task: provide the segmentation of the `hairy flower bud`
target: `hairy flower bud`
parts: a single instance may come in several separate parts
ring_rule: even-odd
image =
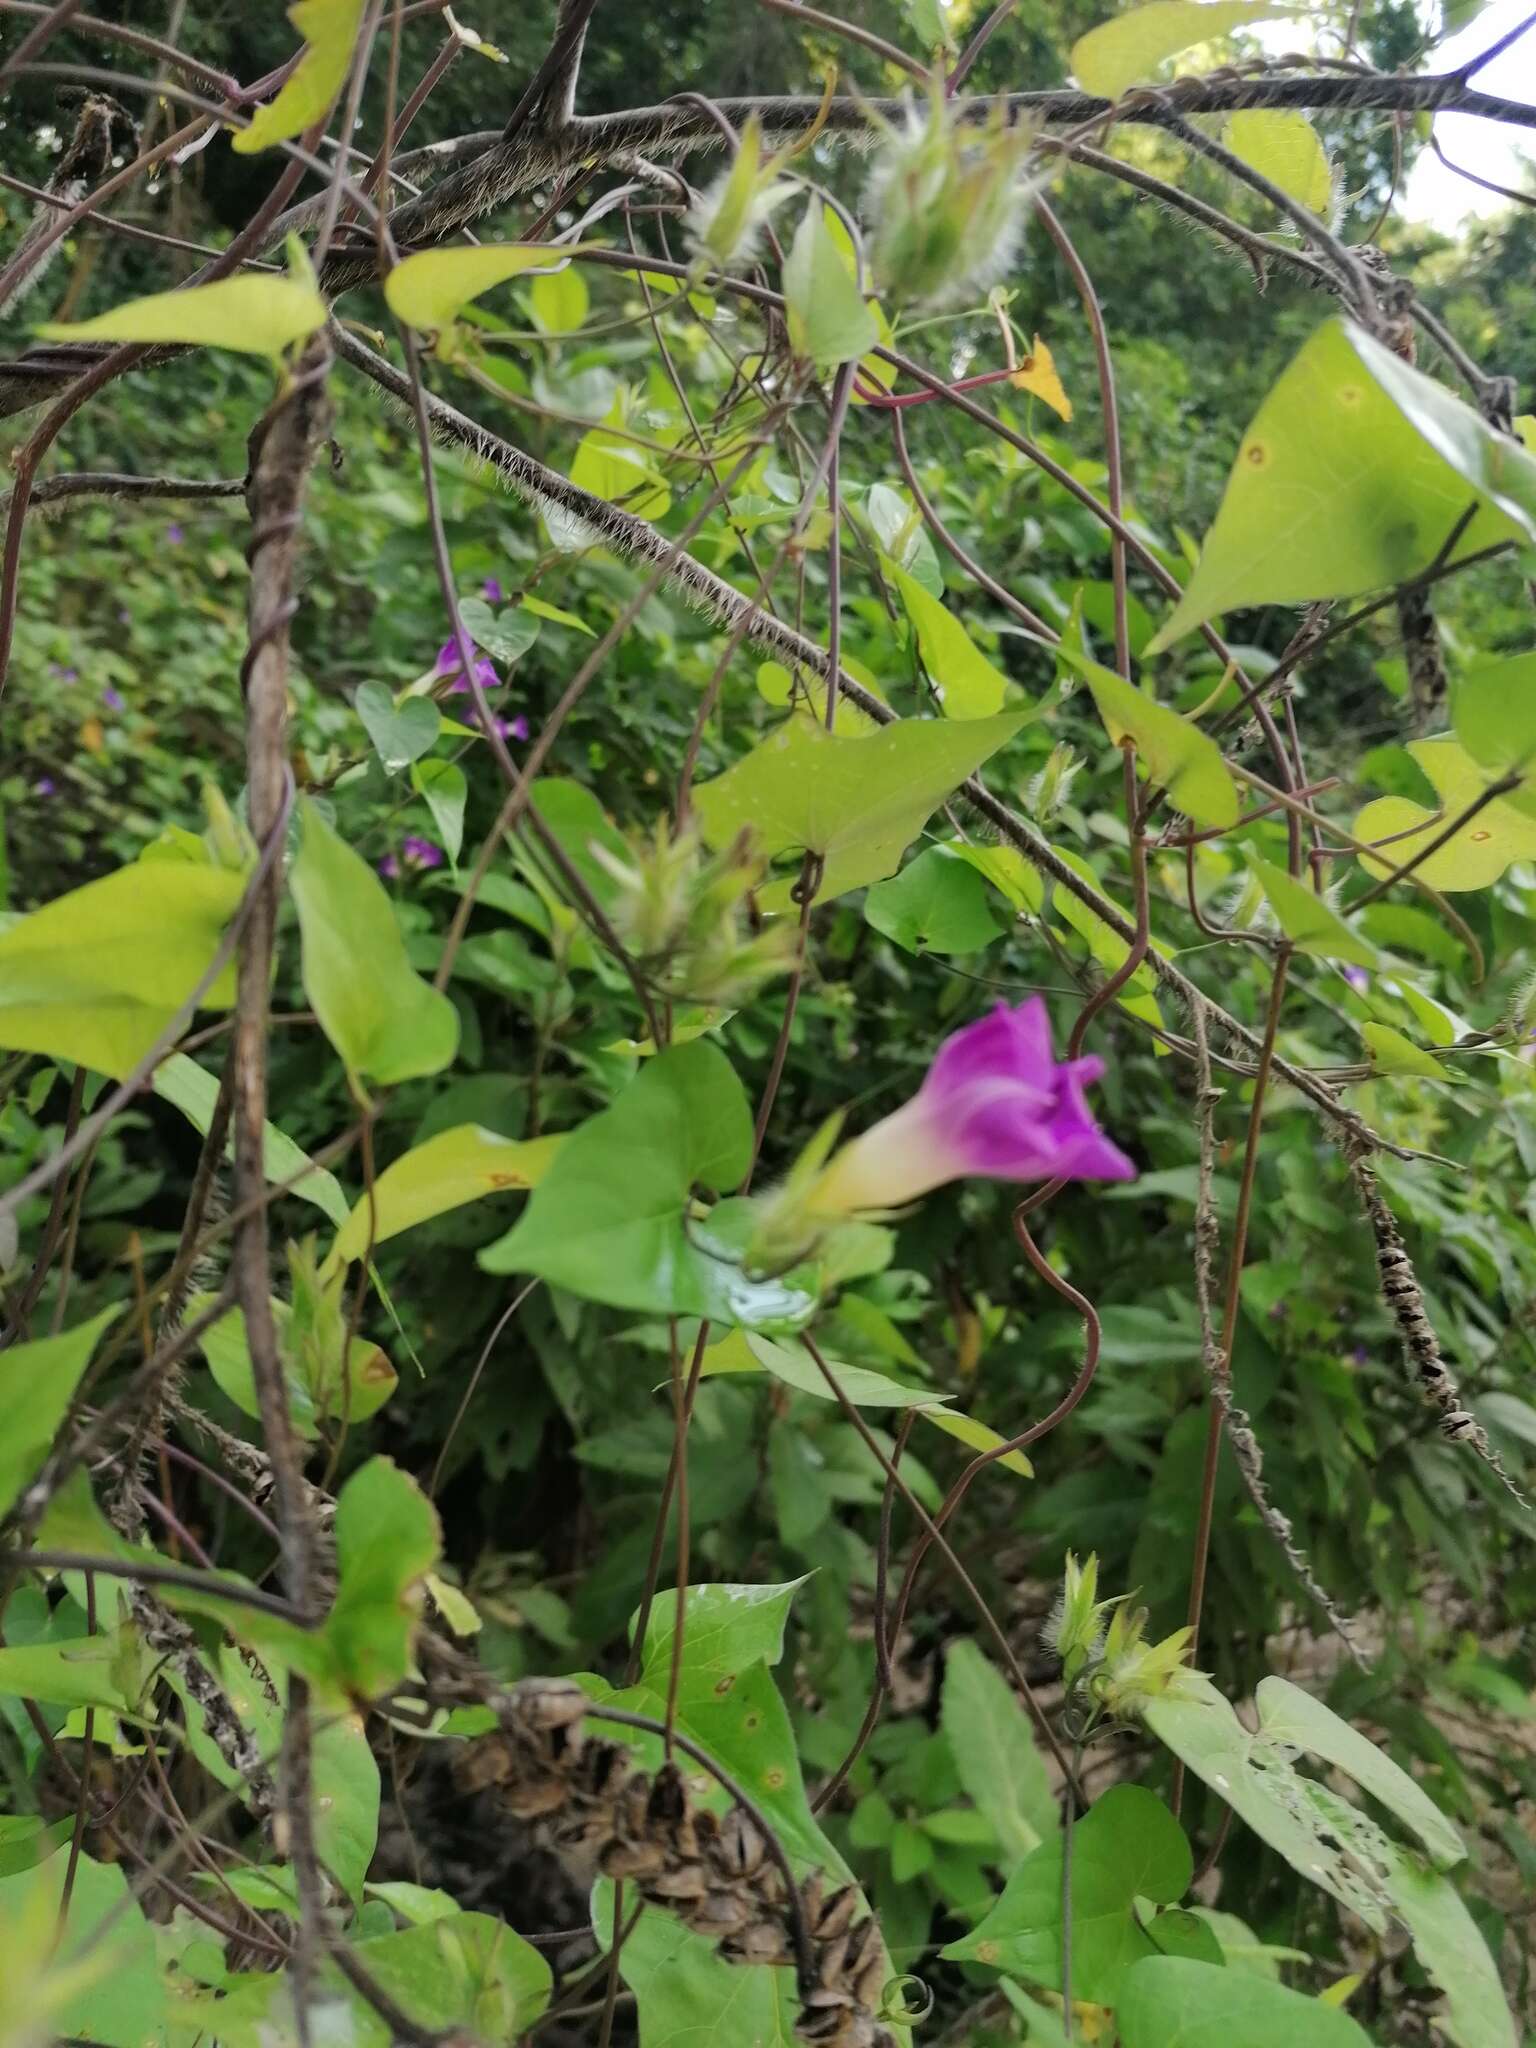
[[[1092,1553],[1081,1567],[1070,1551],[1065,1558],[1064,1585],[1044,1631],[1047,1644],[1063,1662],[1063,1683],[1070,1691],[1099,1652],[1104,1640],[1105,1628],[1103,1617],[1117,1607],[1117,1600],[1097,1601],[1098,1556]]]
[[[725,270],[734,262],[749,262],[764,223],[776,206],[789,196],[793,186],[775,177],[777,158],[763,160],[761,121],[754,113],[745,124],[734,163],[697,198],[686,219],[685,230],[702,267]]]
[[[763,872],[744,835],[717,855],[706,856],[697,833],[689,829],[673,837],[664,818],[647,841],[632,842],[627,860],[596,844],[592,853],[619,887],[610,915],[617,934],[636,959],[651,985],[667,997],[716,1004],[736,1003],[791,966],[797,941],[790,921],[779,920],[754,933],[746,922],[746,897]]]
[[[1082,764],[1072,747],[1065,742],[1054,746],[1044,766],[1028,785],[1026,795],[1028,806],[1037,823],[1044,827],[1052,821],[1069,799],[1072,785]]]
[[[940,306],[986,290],[1009,265],[1027,209],[1028,193],[1019,173],[1032,141],[1027,130],[1009,124],[1005,112],[995,112],[982,129],[962,121],[937,80],[931,91],[927,118],[910,109],[904,129],[890,128],[871,177],[866,204],[872,221],[871,256],[875,278],[882,292],[909,305]]]

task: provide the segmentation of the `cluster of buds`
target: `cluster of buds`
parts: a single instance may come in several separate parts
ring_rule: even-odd
[[[1005,109],[995,108],[983,127],[964,120],[937,79],[931,89],[926,119],[912,107],[904,128],[889,127],[872,174],[866,204],[872,221],[871,256],[875,280],[884,294],[910,305],[936,308],[982,293],[1005,273],[1012,259],[1027,210],[1029,191],[1020,173],[1032,139],[1028,129],[1010,123]]]
[[[793,926],[785,919],[754,933],[749,927],[747,898],[764,873],[745,832],[718,854],[707,855],[696,832],[688,829],[674,836],[663,818],[649,838],[632,842],[626,859],[595,843],[591,852],[617,884],[617,898],[609,911],[616,934],[633,956],[650,985],[667,998],[718,1004],[738,1003],[769,979],[790,970],[797,941]]]
[[[697,1805],[681,1772],[669,1762],[653,1775],[638,1767],[626,1745],[589,1738],[581,1725],[592,1704],[574,1681],[527,1679],[497,1700],[498,1729],[468,1746],[460,1775],[471,1789],[492,1789],[516,1818],[545,1825],[554,1849],[612,1879],[633,1883],[642,1899],[679,1917],[688,1928],[716,1942],[722,1957],[735,1963],[797,1967],[801,2013],[796,2035],[816,2048],[896,2048],[894,2037],[876,2017],[890,1969],[872,1917],[857,1918],[860,1894],[851,1884],[829,1890],[818,1872],[797,1887],[794,1896],[758,1822],[737,1804],[721,1816]]]
[[[1070,1552],[1066,1559],[1064,1584],[1045,1630],[1047,1644],[1061,1660],[1067,1696],[1082,1713],[1086,1728],[1101,1720],[1122,1721],[1132,1718],[1150,1701],[1177,1689],[1190,1672],[1184,1656],[1193,1631],[1186,1626],[1153,1644],[1145,1639],[1148,1612],[1122,1596],[1098,1600],[1098,1559],[1092,1553],[1081,1567]]]

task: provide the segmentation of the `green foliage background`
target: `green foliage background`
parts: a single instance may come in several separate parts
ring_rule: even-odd
[[[1473,1461],[1435,1438],[1406,1379],[1344,1167],[1303,1105],[1281,1092],[1266,1127],[1235,1358],[1236,1391],[1264,1442],[1271,1491],[1339,1604],[1371,1618],[1368,1675],[1317,1650],[1312,1685],[1418,1775],[1475,1846],[1466,1896],[1517,2000],[1526,1993],[1536,1579],[1527,1518]],[[379,1248],[376,1264],[399,1328],[374,1303],[364,1326],[401,1375],[395,1398],[345,1440],[343,1472],[381,1450],[420,1475],[440,1460],[446,1565],[484,1617],[475,1652],[497,1676],[617,1669],[643,1581],[674,1431],[667,1324],[542,1288],[499,1336],[509,1285],[476,1262],[519,1212],[511,1195],[437,1218]],[[0,715],[5,908],[24,911],[133,858],[169,824],[198,829],[204,781],[237,803],[245,769],[235,681],[245,646],[244,508],[230,501],[51,508],[29,533],[12,683]],[[1121,1017],[1103,1026],[1102,1120],[1142,1164],[1133,1186],[1069,1189],[1049,1210],[1049,1258],[1100,1305],[1102,1369],[1088,1401],[1041,1449],[1034,1480],[992,1471],[967,1503],[961,1549],[1031,1669],[1050,1674],[1038,1635],[1066,1549],[1099,1554],[1102,1585],[1139,1590],[1159,1634],[1182,1621],[1206,1416],[1189,1266],[1196,1169],[1186,1074]],[[901,1692],[825,1824],[872,1897],[897,1960],[931,1977],[951,2015],[991,1976],[935,1957],[990,1908],[998,1875],[1045,1834],[1036,1754],[969,1667],[977,1625],[952,1580],[931,1566],[898,1651]],[[834,1770],[863,1716],[881,1476],[836,1404],[760,1376],[707,1378],[693,1420],[688,1505],[694,1582],[798,1581],[780,1674],[807,1778]],[[1208,525],[1243,422],[1326,307],[1279,271],[1264,282],[1123,188],[1070,176],[1057,195],[1113,331],[1133,516],[1170,556]],[[349,699],[366,682],[399,689],[432,665],[445,632],[409,423],[339,374],[333,453],[310,487],[292,692],[301,760],[350,844],[375,863],[436,828],[425,804],[375,758]],[[1350,1096],[1377,1131],[1440,1162],[1379,1169],[1474,1407],[1517,1472],[1536,1443],[1529,1379],[1536,1342],[1536,1106],[1527,1051],[1448,1057],[1446,1083],[1365,1078]],[[452,1074],[396,1087],[373,1133],[378,1166],[461,1122],[516,1140],[570,1128],[606,1106],[637,1069],[635,1004],[611,961],[552,932],[509,866],[475,909],[449,987],[463,1035]],[[1049,1408],[1078,1365],[1081,1324],[1025,1274],[1008,1226],[1009,1190],[968,1181],[897,1220],[889,1264],[850,1283],[827,1328],[841,1359],[939,1390],[1006,1436]],[[1062,1036],[1082,943],[1025,921],[961,957],[915,956],[874,930],[857,895],[823,913],[764,1162],[770,1181],[834,1109],[861,1126],[905,1099],[943,1036],[996,998],[1043,988]],[[911,416],[913,460],[946,521],[994,576],[1102,654],[1111,618],[1106,536],[1063,490],[935,406]],[[618,827],[647,829],[665,807],[721,633],[665,589],[649,600],[565,730],[553,768],[589,789]],[[205,353],[130,379],[69,427],[69,466],[238,478],[270,381],[262,365]],[[776,17],[660,0],[606,20],[583,76],[583,107],[641,103],[703,78],[712,92],[810,88],[818,44]],[[589,337],[541,339],[524,285],[497,295],[489,321],[521,336],[496,355],[508,395],[595,424],[624,390],[653,434],[681,431],[629,278],[590,270]],[[149,1095],[105,1139],[81,1205],[71,1323],[124,1296],[134,1270],[171,1256],[196,1134]],[[460,596],[524,588],[601,634],[638,585],[636,565],[600,550],[564,554],[488,471],[440,457],[444,522]],[[1297,697],[1313,779],[1341,778],[1339,800],[1425,791],[1402,739],[1402,676],[1390,610],[1309,666]],[[1528,374],[1536,342],[1529,211],[1448,241],[1389,224],[1382,241],[1476,354]],[[1313,1618],[1226,1465],[1219,1486],[1202,1663],[1239,1700]],[[1468,1032],[1528,1023],[1534,872],[1526,865],[1460,905],[1488,959],[1486,979],[1446,927],[1397,923],[1391,936]],[[1125,900],[1118,755],[1081,689],[999,756],[996,785],[1024,802],[1058,741],[1084,762],[1049,831]],[[1032,227],[1013,279],[1019,328],[1046,337],[1077,408],[1070,428],[1015,391],[995,404],[1094,489],[1105,481],[1090,345],[1062,262]],[[1240,1828],[1224,1853],[1222,1899],[1267,1943],[1307,1952],[1310,1988],[1360,1961],[1331,1909]],[[1350,1066],[1371,1019],[1418,1036],[1418,1015],[1382,980],[1360,991],[1320,966],[1286,1018],[1281,1047],[1304,1065]],[[312,1152],[352,1120],[344,1078],[318,1031],[278,1031],[270,1087],[275,1121]],[[1522,578],[1505,562],[1456,580],[1438,605],[1452,667],[1531,644]],[[549,8],[494,25],[509,71],[461,59],[416,139],[488,125],[548,42]],[[216,238],[247,213],[270,168],[215,147],[159,195],[178,232]],[[857,560],[843,644],[905,713],[924,701],[905,637]],[[982,83],[1059,78],[1066,45],[1100,10],[1026,3],[986,57]],[[69,1080],[36,1063],[10,1081],[0,1121],[11,1183],[60,1140]],[[75,295],[91,311],[151,286],[144,251],[110,241],[57,267],[28,319]],[[497,703],[536,731],[591,638],[546,620]],[[946,562],[952,605],[993,663],[1036,698],[1055,665]],[[705,730],[699,780],[725,769],[776,717],[743,650]],[[407,867],[389,886],[414,966],[434,969],[462,876]],[[200,10],[191,45],[248,77],[289,47],[278,13]],[[1333,133],[1357,231],[1385,202],[1391,149],[1362,119]],[[726,1021],[717,1037],[754,1098],[776,1035],[783,989],[772,983]],[[1383,2043],[1416,2041],[1413,1966],[1376,1965],[1357,2013]],[[489,424],[565,471],[582,429],[478,394]],[[855,508],[893,474],[883,422],[856,412],[843,449],[844,490]],[[772,549],[794,506],[771,461],[753,473],[741,522]],[[921,1437],[902,1468],[930,1508],[964,1460],[962,1446]],[[501,791],[475,742],[451,743],[470,771],[465,847],[490,830]],[[725,380],[697,325],[669,329],[702,410]],[[1275,608],[1227,622],[1259,674],[1294,622]],[[1371,10],[1366,43],[1384,67],[1413,56],[1409,9]],[[1171,672],[1172,700],[1187,711],[1221,682],[1212,659],[1187,642]],[[1264,985],[1244,953],[1223,962],[1220,999],[1257,1025]],[[740,535],[714,517],[695,546],[711,567],[748,584]],[[954,374],[993,359],[995,326],[969,317],[949,329]],[[10,116],[27,176],[47,167],[36,86]],[[1230,1215],[1242,1082],[1229,1078],[1217,1206]],[[255,1430],[199,1367],[190,1394],[226,1429]],[[1175,855],[1154,855],[1160,924],[1180,925]],[[1136,140],[1146,166],[1202,188],[1172,143]],[[302,1013],[296,947],[285,942],[273,1006]],[[803,559],[807,615],[824,616],[825,546]],[[1162,608],[1138,578],[1132,643],[1139,652]],[[1220,853],[1206,873],[1231,909],[1242,873]],[[247,1567],[247,1529],[220,1527],[220,1563]],[[1217,1817],[1195,1786],[1183,1817],[1198,1840]],[[899,38],[902,10],[872,5],[859,17]],[[1168,1765],[1149,1750],[1128,1768],[1161,1787]],[[857,176],[829,153],[817,169],[854,191]],[[315,1217],[290,1200],[278,1216],[298,1236]],[[407,38],[416,60],[436,46],[426,23]]]

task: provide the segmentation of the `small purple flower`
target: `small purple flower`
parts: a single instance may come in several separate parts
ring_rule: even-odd
[[[50,674],[61,683],[71,684],[78,680],[78,669],[57,663],[49,663]]]
[[[455,641],[449,639],[438,651],[435,668],[436,676],[453,678],[451,688],[452,694],[469,694],[471,685],[464,672]],[[484,691],[501,687],[501,680],[489,658],[482,653],[478,653],[474,665],[474,676]]]
[[[908,1103],[843,1148],[831,1162],[811,1198],[817,1212],[838,1213],[897,1206],[953,1179],[975,1176],[1012,1181],[1134,1179],[1137,1169],[1097,1126],[1083,1090],[1103,1074],[1103,1062],[1094,1056],[1057,1064],[1052,1051],[1045,1003],[1037,996],[1016,1007],[999,1004],[992,1013],[954,1034],[941,1046],[918,1093]]]
[[[1339,970],[1348,985],[1358,993],[1365,993],[1370,987],[1370,974],[1364,967],[1351,964],[1342,964]]]
[[[185,535],[183,527],[177,522],[170,522],[165,529],[167,542],[174,546],[184,543]]]
[[[113,686],[109,684],[103,690],[101,694],[101,701],[106,708],[114,713],[121,712],[126,708],[126,701],[120,692]]]
[[[417,869],[432,869],[442,865],[445,857],[442,848],[429,839],[414,835],[407,835],[402,842],[401,856],[405,866]]]
[[[1363,1367],[1369,1363],[1371,1354],[1367,1346],[1362,1343],[1355,1346],[1350,1354],[1352,1362],[1356,1367]]]
[[[388,881],[398,880],[400,873],[400,860],[393,852],[383,857],[377,864],[377,870],[381,877]]]
[[[482,583],[482,593],[487,603],[498,604],[504,601],[504,590],[498,578],[493,575],[487,577]]]
[[[33,786],[34,794],[43,798],[49,798],[56,794],[56,781],[50,776],[44,775],[37,778]]]
[[[520,713],[511,719],[503,718],[492,712],[488,724],[481,718],[478,707],[471,707],[465,713],[463,722],[481,730],[492,732],[504,740],[511,737],[525,743],[529,736],[529,728],[526,716]]]

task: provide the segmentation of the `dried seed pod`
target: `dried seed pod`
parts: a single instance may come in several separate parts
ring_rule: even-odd
[[[841,1933],[849,1927],[860,1902],[857,1887],[846,1884],[819,1903],[813,1918],[807,1901],[806,1917],[812,1933],[819,1939],[828,1940]]]
[[[603,1874],[612,1879],[650,1879],[660,1872],[664,1863],[663,1853],[658,1846],[650,1843],[612,1839],[599,1850],[598,1861]]]
[[[569,1796],[569,1788],[555,1776],[535,1779],[525,1779],[508,1787],[506,1793],[508,1808],[517,1818],[527,1820],[546,1818],[563,1811]]]
[[[722,1943],[722,1952],[728,1960],[766,1966],[785,1965],[793,1960],[785,1928],[776,1920],[756,1920]]]
[[[687,1863],[663,1870],[645,1888],[647,1895],[661,1901],[691,1902],[703,1897],[708,1888],[708,1876],[700,1863]]]
[[[692,1907],[687,1916],[689,1925],[696,1931],[718,1939],[738,1934],[750,1924],[751,1913],[749,1903],[734,1893],[712,1889]]]
[[[512,1688],[506,1703],[508,1711],[520,1726],[549,1731],[569,1728],[582,1719],[589,1705],[588,1698],[579,1686],[568,1680],[555,1678],[530,1678],[522,1681]]]
[[[750,1878],[761,1868],[766,1854],[766,1846],[760,1831],[752,1820],[739,1808],[733,1808],[720,1823],[712,1860],[726,1874],[734,1878]]]

